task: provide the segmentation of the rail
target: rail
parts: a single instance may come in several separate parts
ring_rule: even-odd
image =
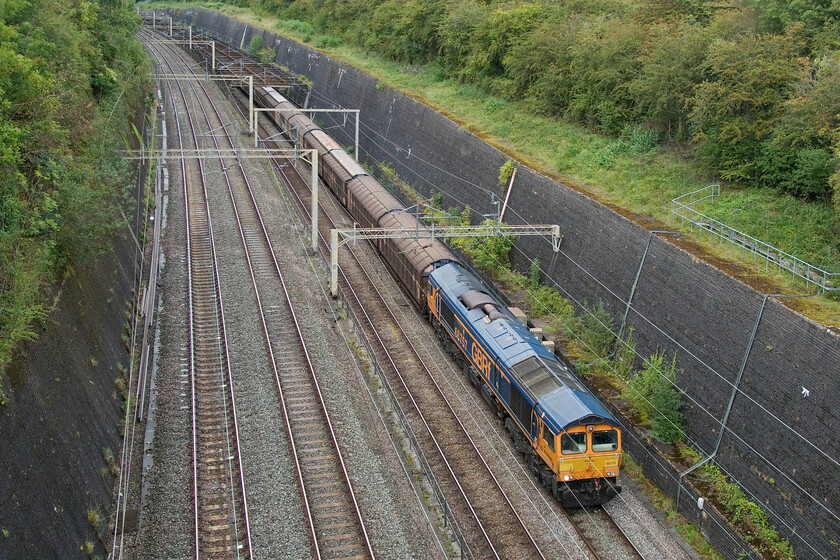
[[[194,509],[193,514],[195,549],[196,558],[234,551],[236,558],[251,558],[252,547],[235,400],[231,383],[224,310],[219,289],[218,265],[204,182],[206,173],[199,159],[199,185],[189,185],[185,159],[180,159],[185,205],[189,306],[192,448]],[[178,83],[177,88],[186,109],[189,127],[185,133],[176,118],[176,130],[179,148],[183,149],[183,138],[188,131],[194,145],[198,145],[196,130],[184,91]],[[222,417],[221,426],[207,423],[208,412]],[[153,46],[161,62],[172,68],[159,49]],[[206,245],[190,243],[195,235],[206,240]],[[173,108],[177,106],[174,87],[169,90]],[[228,383],[218,383],[215,372],[225,377]],[[221,394],[212,395],[213,388],[222,385]],[[212,490],[226,487],[228,491],[216,492]],[[231,456],[235,453],[236,461],[223,458]],[[224,393],[225,384],[230,394]],[[214,305],[205,305],[209,299]],[[225,464],[227,468],[214,468]],[[195,206],[195,214],[189,206]]]
[[[219,146],[215,134],[212,139],[219,163],[223,165],[224,177],[233,206],[248,264],[249,271],[258,301],[258,306],[264,333],[268,344],[275,376],[297,470],[316,557],[332,557],[340,550],[357,552],[360,557],[375,558],[370,540],[366,532],[362,516],[332,425],[295,311],[261,215],[251,190],[251,184],[240,162],[236,166],[242,175],[246,187],[244,191],[232,188],[221,152],[235,151],[224,124],[221,124],[231,148],[227,149]],[[352,546],[337,541],[335,535],[327,535],[325,520],[315,521],[314,509],[324,509],[323,499],[326,494],[324,490],[317,491],[306,487],[312,475],[306,473],[307,466],[296,448],[292,427],[301,423],[291,412],[293,406],[283,393],[282,387],[285,383],[302,385],[300,380],[293,381],[290,374],[291,369],[300,369],[304,378],[309,374],[316,399],[323,413],[323,421],[309,420],[307,429],[311,431],[316,425],[326,431],[335,452],[329,452],[329,445],[325,444],[323,451],[338,463],[337,468],[341,474],[335,477],[337,484],[346,483],[347,498],[352,504],[351,513],[346,514],[358,522],[359,542]],[[273,336],[278,334],[278,324],[269,326],[260,296],[261,291],[258,287],[257,270],[275,272],[291,319],[290,326],[294,326],[295,336]],[[293,360],[287,355],[283,376],[277,369],[278,360],[275,355],[274,347],[277,339],[287,341],[291,338],[298,338],[302,349],[301,360]],[[247,238],[245,229],[261,231],[264,245],[254,239],[254,246]],[[253,204],[240,206],[234,191]],[[217,109],[208,95],[209,106],[221,122]],[[332,496],[332,504],[336,507],[343,505],[342,499]],[[202,106],[208,126],[213,128],[207,117],[207,111]],[[249,226],[243,230],[243,220],[248,220]],[[330,521],[334,524],[339,520],[333,516]],[[307,151],[295,151],[298,155]],[[308,451],[314,449],[310,444]]]
[[[706,200],[713,201],[720,193],[720,185],[714,184],[672,199],[673,206],[672,213],[680,218],[683,226],[687,220],[691,232],[695,226],[708,231],[710,241],[716,237],[722,242],[727,241],[733,246],[740,248],[743,254],[748,252],[753,254],[755,265],[761,258],[765,263],[765,271],[769,271],[771,266],[776,267],[778,273],[789,271],[794,279],[798,278],[805,281],[809,287],[812,283],[821,291],[840,291],[840,273],[826,271],[765,242],[751,236],[704,214],[697,210],[693,205]]]
[[[427,420],[401,372],[399,367],[384,342],[379,336],[378,329],[374,326],[376,322],[367,313],[359,298],[350,286],[350,293],[366,322],[372,328],[377,344],[382,350],[389,365],[395,372],[398,382],[397,387],[401,387],[406,393],[411,406],[418,415],[425,432],[430,438],[433,446],[441,458],[446,469],[453,478],[459,494],[465,501],[478,525],[479,530],[490,549],[489,552],[496,558],[501,558],[500,554],[483,524],[460,480],[436,436],[434,430]],[[492,487],[497,488],[503,498],[502,502],[507,505],[515,522],[511,524],[521,527],[527,540],[533,548],[532,553],[535,558],[546,558],[530,533],[497,479],[472,440],[467,429],[460,421],[436,381],[432,378],[431,382],[449,410],[454,416],[458,426],[488,473]],[[408,336],[403,331],[402,335],[412,349],[413,354],[427,373],[429,369]],[[384,384],[395,403],[399,402],[387,377],[383,377]],[[556,234],[557,243],[560,239],[559,226],[548,226],[547,235]],[[397,320],[392,311],[383,301],[385,310],[396,324],[398,330],[402,331]],[[459,539],[459,544],[469,557],[473,554],[465,540]],[[327,240],[318,233],[325,251],[327,247]],[[350,281],[341,269],[340,273],[349,287]],[[302,210],[306,212],[305,203],[299,198],[297,198]],[[449,229],[465,232],[469,228],[461,228],[455,227]],[[521,230],[534,230],[534,227],[522,226]],[[379,293],[369,275],[367,280],[374,286],[374,290]],[[445,499],[441,503],[446,510],[449,506]],[[409,237],[415,232],[406,230]],[[496,228],[492,227],[491,232],[496,233]],[[303,181],[304,188],[310,187]],[[436,234],[442,229],[447,229],[438,227]],[[363,266],[362,271],[366,274]],[[507,229],[508,225],[502,228]]]

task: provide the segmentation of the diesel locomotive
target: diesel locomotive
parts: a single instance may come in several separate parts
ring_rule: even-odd
[[[603,504],[622,490],[617,483],[621,461],[621,432],[615,419],[581,384],[568,367],[551,352],[492,295],[492,291],[466,269],[441,241],[433,242],[427,229],[414,215],[404,212],[404,206],[299,108],[272,87],[255,88],[255,103],[261,107],[277,109],[269,114],[292,141],[319,152],[319,176],[362,228],[404,228],[420,232],[416,239],[379,239],[374,242],[384,261],[422,314],[430,320],[441,341],[501,420],[532,471],[566,508]]]

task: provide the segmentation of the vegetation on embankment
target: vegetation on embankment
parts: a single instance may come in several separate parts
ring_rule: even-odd
[[[47,317],[47,287],[75,268],[109,250],[111,233],[126,222],[121,208],[134,184],[130,167],[118,151],[125,148],[132,132],[129,122],[147,93],[148,58],[134,36],[140,18],[129,8],[108,2],[43,0],[8,0],[0,14],[0,403],[5,402],[2,374],[22,341],[37,338],[37,323]]]
[[[373,75],[385,85],[400,89],[442,112],[517,159],[639,219],[648,216],[675,228],[681,227],[669,200],[712,183],[724,183],[723,193],[713,205],[699,208],[710,216],[826,270],[840,272],[840,217],[834,196],[840,182],[837,152],[840,142],[840,72],[839,11],[816,6],[806,10],[779,0],[708,1],[704,0],[637,0],[557,3],[549,0],[440,2],[435,0],[367,1],[256,0],[247,7],[221,3],[155,3],[176,6],[203,5],[244,21],[301,40]],[[840,326],[837,302],[821,298],[797,305],[796,309],[827,325]],[[739,264],[752,275],[763,272],[749,257]],[[714,246],[711,251],[736,260],[739,254]],[[776,286],[772,291],[787,290],[796,286]]]

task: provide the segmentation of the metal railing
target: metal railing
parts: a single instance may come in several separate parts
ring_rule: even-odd
[[[780,275],[783,271],[791,272],[793,279],[803,279],[809,287],[812,283],[821,291],[840,291],[840,273],[826,271],[769,244],[731,227],[696,210],[693,206],[701,201],[713,200],[720,195],[720,185],[714,184],[672,199],[674,214],[680,218],[683,225],[688,221],[690,231],[695,226],[708,231],[710,241],[717,237],[722,242],[728,242],[733,246],[741,249],[743,255],[752,252],[754,264],[758,264],[760,258],[765,264],[765,271],[769,271],[772,265]]]

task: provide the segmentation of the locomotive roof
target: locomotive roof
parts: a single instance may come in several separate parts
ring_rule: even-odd
[[[537,404],[537,414],[544,413],[543,420],[557,433],[581,424],[603,423],[618,426],[614,419],[601,403],[583,387],[571,371],[559,360],[521,323],[513,317],[506,307],[489,294],[490,290],[473,275],[457,263],[451,263],[435,269],[430,275],[448,300],[455,303],[456,312],[491,351],[495,362],[506,370],[510,377],[523,387],[527,387]],[[484,308],[489,303],[492,308]]]

